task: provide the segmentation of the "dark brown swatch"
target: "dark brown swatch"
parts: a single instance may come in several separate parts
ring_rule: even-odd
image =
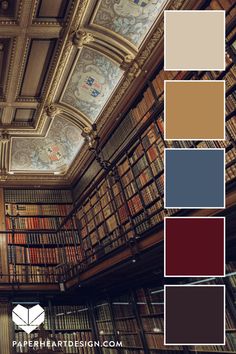
[[[166,344],[190,344],[194,345],[203,344],[210,344],[215,345],[224,343],[224,286],[219,286],[211,285],[205,286],[195,285],[193,286],[166,286],[165,293],[165,334]]]

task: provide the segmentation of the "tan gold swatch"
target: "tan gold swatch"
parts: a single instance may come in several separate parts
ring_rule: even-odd
[[[186,81],[165,81],[165,140],[224,140],[225,126],[224,112],[225,96],[225,81]]]
[[[193,11],[165,11],[164,17],[165,21],[164,46],[165,44],[164,67],[165,70],[225,70],[225,11],[206,11],[208,10],[200,11]]]

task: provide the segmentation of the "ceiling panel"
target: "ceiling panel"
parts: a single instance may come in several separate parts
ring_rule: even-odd
[[[56,43],[56,39],[52,39],[48,40],[44,39],[33,39],[31,43],[29,51],[25,70],[23,78],[20,92],[20,96],[35,97],[39,97],[41,93],[43,86],[45,82],[45,78],[51,62]]]
[[[36,109],[27,109],[17,108],[14,113],[14,117],[13,122],[32,122],[34,117],[34,115],[36,111]]]
[[[161,12],[164,5],[167,1],[165,0],[119,0],[121,1],[113,0],[100,0],[97,12],[94,18],[93,23],[98,26],[103,27],[113,32],[127,40],[138,47],[142,42],[145,36],[148,32]]]
[[[79,150],[84,140],[81,135],[81,129],[66,119],[60,117],[56,117],[53,122],[49,131],[45,138],[41,138],[37,137],[33,138],[12,138],[11,153],[11,171],[22,171],[29,172],[33,171],[37,172],[54,172],[63,169],[63,171],[67,169],[72,162]]]
[[[68,0],[40,0],[38,7],[37,12],[36,18],[48,18],[52,19],[53,18],[58,19],[62,19],[64,18],[70,1]]]
[[[104,55],[95,50],[84,47],[77,58],[75,67],[72,71],[61,99],[61,101],[79,110],[84,114],[92,121],[96,119],[110,96],[120,80],[123,74],[123,70],[121,70],[119,65]]]

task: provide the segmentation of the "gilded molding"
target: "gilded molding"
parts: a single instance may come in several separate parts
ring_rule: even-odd
[[[78,49],[89,43],[94,41],[95,40],[93,35],[91,33],[83,31],[77,30],[79,31],[72,32],[72,41],[73,45],[75,45]]]

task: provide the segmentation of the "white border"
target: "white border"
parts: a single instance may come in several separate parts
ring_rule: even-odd
[[[175,216],[173,217],[171,216],[167,217],[164,217],[164,277],[169,278],[187,278],[191,277],[192,278],[199,277],[203,278],[216,277],[225,277],[226,273],[225,274],[226,269],[225,265],[226,261],[225,249],[226,237],[226,226],[225,217],[210,217],[212,216],[204,217],[205,216],[201,217],[202,216],[197,217]],[[223,241],[223,263],[224,261],[223,268],[223,274],[213,275],[204,275],[200,274],[196,275],[178,275],[174,274],[170,275],[166,275],[166,219],[223,219],[223,226],[224,230]]]
[[[221,284],[203,285],[194,285],[183,284],[179,285],[164,285],[164,345],[180,346],[185,345],[197,346],[198,345],[204,346],[211,345],[224,345],[226,344],[226,340],[225,335],[226,337],[225,322],[226,322],[225,315],[225,306],[226,308],[225,299],[225,285]],[[223,328],[224,334],[223,332],[224,342],[222,343],[195,343],[197,344],[191,343],[167,343],[166,340],[166,288],[169,287],[221,287],[224,289],[223,294],[223,303],[224,315],[223,317],[224,321]],[[178,306],[178,303],[175,304]]]
[[[226,137],[225,120],[226,113],[225,115],[225,99],[226,93],[225,84],[225,80],[164,80],[164,140],[169,141],[171,140],[178,141],[225,141]],[[224,111],[222,119],[223,127],[223,138],[214,138],[210,139],[205,137],[193,138],[187,138],[189,139],[183,138],[171,138],[167,139],[166,134],[167,129],[166,128],[166,124],[167,120],[166,115],[166,86],[168,82],[173,83],[194,83],[198,82],[203,83],[223,83],[223,89],[224,93],[223,100]]]
[[[224,10],[164,10],[164,71],[225,71],[226,65],[225,54],[226,56],[226,11]],[[189,13],[198,12],[196,13],[202,12],[206,13],[207,12],[213,13],[214,12],[223,12],[224,14],[224,22],[223,26],[224,30],[223,41],[223,49],[224,47],[223,56],[223,60],[224,64],[223,68],[199,68],[201,69],[193,68],[194,69],[186,68],[166,68],[166,32],[167,34],[166,27],[166,14],[167,12],[171,13],[172,12],[184,13],[191,12]]]
[[[164,209],[213,209],[225,209],[226,190],[225,175],[225,148],[213,148],[215,149],[209,148],[164,148]],[[203,150],[209,151],[213,151],[220,150],[224,152],[224,166],[223,170],[224,190],[224,199],[223,206],[192,206],[194,207],[188,206],[177,206],[179,205],[166,206],[166,152],[167,150],[171,150],[176,151],[174,150],[189,151],[205,151]]]

